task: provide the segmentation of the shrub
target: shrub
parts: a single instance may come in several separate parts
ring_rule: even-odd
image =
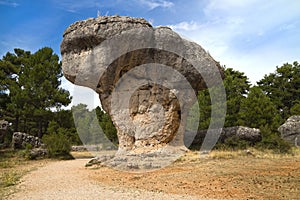
[[[67,159],[71,159],[73,158],[70,154],[71,149],[71,145],[67,137],[64,132],[64,129],[59,129],[58,133],[52,133],[44,135],[42,139],[43,143],[45,143],[48,150],[49,156],[53,158]]]
[[[248,148],[250,146],[249,142],[246,141],[241,139],[237,136],[233,136],[226,138],[223,143],[220,140],[215,147],[215,149],[222,150],[242,150]]]
[[[291,153],[291,151],[292,149],[290,144],[286,141],[281,138],[277,132],[273,132],[268,126],[262,126],[260,128],[262,136],[262,141],[258,143],[257,143],[255,147],[262,150],[267,149],[271,150],[275,153]]]

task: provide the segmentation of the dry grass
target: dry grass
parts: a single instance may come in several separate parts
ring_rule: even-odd
[[[119,186],[131,188],[146,189],[152,191],[183,195],[194,195],[200,198],[204,197],[220,199],[297,199],[300,195],[300,158],[299,149],[294,149],[294,154],[284,155],[280,155],[269,152],[261,152],[254,149],[249,149],[251,154],[244,151],[213,151],[204,157],[198,152],[190,152],[180,158],[172,165],[156,171],[142,174],[127,173],[104,167],[97,170],[91,170],[91,176],[90,177],[105,185]]]
[[[111,150],[111,151],[106,150],[104,151],[105,150],[101,151],[95,152],[90,151],[76,152],[74,151],[69,153],[75,158],[78,159],[91,158],[102,155],[114,155],[116,151]]]
[[[118,171],[105,167],[88,170],[89,178],[96,180],[103,185],[143,189],[150,191],[184,195],[194,195],[200,198],[203,197],[221,199],[299,199],[300,193],[300,148],[294,148],[292,154],[275,154],[269,151],[260,151],[253,149],[249,149],[249,152],[245,151],[213,151],[204,156],[197,152],[190,152],[180,158],[172,165],[162,169],[148,173],[140,174],[129,173]],[[0,199],[7,197],[7,195],[15,191],[13,185],[17,184],[22,176],[32,170],[49,162],[49,160],[32,161],[28,161],[21,158],[14,152],[10,151],[0,151]],[[73,157],[88,158],[93,156],[88,152],[72,152]]]
[[[210,152],[208,156],[209,158],[216,159],[231,159],[241,157],[251,157],[265,159],[271,159],[290,158],[300,158],[300,148],[295,148],[295,146],[292,150],[292,153],[288,154],[277,154],[270,150],[260,151],[256,149],[252,148],[246,149],[248,150],[229,151],[225,151],[215,150]]]
[[[46,163],[50,161],[48,160],[30,161],[25,159],[23,156],[23,152],[21,151],[16,152],[11,149],[7,149],[3,150],[0,150],[0,199],[4,199],[10,194],[14,192],[15,188],[11,186],[14,186],[19,183],[21,177],[40,166],[44,165]]]

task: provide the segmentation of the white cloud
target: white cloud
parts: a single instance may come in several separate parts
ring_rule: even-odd
[[[185,21],[170,26],[176,31],[185,36],[195,41],[209,51],[212,56],[222,64],[244,72],[250,79],[253,84],[262,78],[266,74],[274,71],[276,66],[281,65],[286,62],[292,62],[295,60],[300,60],[300,38],[297,36],[300,35],[300,30],[299,26],[300,22],[300,1],[288,1],[282,0],[266,1],[250,0],[242,1],[226,0],[221,2],[216,0],[211,0],[202,8],[204,15],[197,20],[189,22]]]
[[[0,0],[0,5],[11,6],[12,7],[16,7],[20,5],[20,4],[17,3],[13,1],[5,0]]]
[[[151,10],[152,10],[159,7],[166,8],[170,8],[174,6],[174,3],[170,1],[164,0],[136,0],[140,3],[146,6]]]
[[[197,22],[193,21],[188,22],[184,21],[174,25],[167,25],[171,28],[176,31],[191,31],[199,29],[200,25]]]

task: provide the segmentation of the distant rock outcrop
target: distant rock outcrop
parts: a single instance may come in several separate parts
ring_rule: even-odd
[[[296,146],[300,146],[300,118],[299,114],[298,116],[294,115],[296,116],[290,116],[292,117],[288,118],[286,122],[278,128],[278,130],[281,134],[281,137],[285,140],[289,142],[291,144]]]
[[[237,127],[231,127],[223,128],[219,140],[221,142],[223,142],[228,138],[235,136],[239,139],[242,140],[247,141],[252,144],[254,144],[262,140],[262,137],[259,129],[252,128],[240,126],[235,126]],[[201,144],[207,133],[207,130],[200,130],[202,131],[198,131],[198,132],[192,143],[192,145],[201,145]],[[189,138],[187,135],[185,138]]]
[[[13,134],[12,143],[12,147],[15,149],[25,149],[27,145],[30,145],[32,149],[33,148],[37,148],[41,147],[42,143],[40,139],[31,135],[24,133],[20,132],[16,132]]]

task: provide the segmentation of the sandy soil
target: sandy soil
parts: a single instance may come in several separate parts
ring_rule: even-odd
[[[77,160],[53,162],[47,164],[43,167],[31,172],[23,177],[20,184],[17,187],[17,192],[9,197],[9,199],[18,200],[43,200],[41,199],[50,200],[57,200],[62,199],[66,200],[70,199],[74,200],[89,199],[100,199],[98,200],[114,199],[118,200],[121,199],[126,200],[141,199],[150,200],[173,199],[194,200],[199,199],[198,197],[187,195],[168,194],[157,191],[146,191],[142,189],[123,187],[122,185],[114,186],[109,185],[107,186],[93,178],[90,177],[94,175],[95,169],[87,169],[84,167],[88,160],[86,159],[77,159]]]
[[[48,163],[24,176],[17,188],[17,192],[8,199],[24,200],[29,199],[122,199],[145,199],[149,200],[160,199],[168,200],[175,199],[244,199],[300,199],[300,157],[289,157],[267,158],[256,156],[241,156],[230,158],[223,155],[226,159],[217,159],[213,157],[200,159],[198,154],[193,153],[185,156],[170,166],[156,171],[145,173],[132,173],[119,171],[106,167],[95,166],[87,168],[83,167],[89,159],[80,159],[68,161],[57,161]]]

